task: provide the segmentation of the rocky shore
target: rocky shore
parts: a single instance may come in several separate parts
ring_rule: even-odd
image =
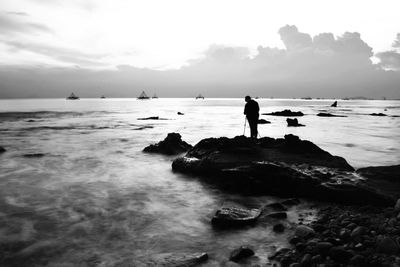
[[[185,155],[174,160],[171,167],[174,171],[193,175],[226,191],[250,195],[274,195],[291,198],[281,202],[271,203],[259,208],[221,207],[215,214],[210,223],[220,228],[252,226],[273,219],[272,229],[277,234],[287,232],[290,236],[286,247],[279,249],[268,256],[272,265],[278,263],[283,266],[400,266],[400,200],[396,201],[400,196],[400,179],[399,175],[400,165],[363,168],[356,170],[343,158],[331,154],[309,141],[303,140],[292,134],[278,139],[265,137],[257,140],[239,136],[232,138],[211,138],[203,139],[193,147],[185,147],[188,151]],[[317,215],[313,221],[305,221],[301,213],[297,223],[287,221],[287,210],[299,204],[300,200],[292,197],[302,197],[317,206]],[[250,263],[252,257],[259,257],[252,249],[246,246],[240,246],[227,256],[234,266],[238,263]],[[167,135],[178,137],[176,133]],[[178,144],[182,142],[179,135]],[[167,143],[172,146],[176,143]]]

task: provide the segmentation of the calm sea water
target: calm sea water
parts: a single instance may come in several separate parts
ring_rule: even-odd
[[[217,208],[226,201],[251,205],[261,205],[277,200],[272,197],[246,197],[227,194],[194,178],[171,172],[172,157],[143,153],[142,149],[149,144],[160,141],[170,132],[179,132],[185,141],[194,144],[204,138],[242,135],[244,130],[243,99],[157,99],[142,101],[134,99],[82,99],[74,102],[61,99],[26,99],[20,100],[0,100],[0,145],[8,150],[0,156],[0,245],[8,254],[1,255],[0,262],[6,257],[19,257],[26,266],[116,266],[146,266],[150,258],[159,253],[208,251],[211,258],[207,265],[218,266],[226,261],[230,251],[238,246],[246,244],[253,246],[259,256],[254,263],[266,263],[268,254],[274,248],[286,245],[287,234],[279,235],[272,232],[272,221],[259,224],[255,227],[238,230],[218,231],[211,227],[210,220]],[[259,126],[261,136],[280,137],[291,133],[313,142],[332,154],[344,157],[355,167],[400,164],[400,117],[374,117],[367,114],[380,112],[400,116],[400,101],[340,101],[337,108],[329,108],[333,100],[258,99],[262,113],[289,109],[306,113],[298,120],[307,127],[292,128],[286,126],[286,117],[260,116],[273,123]],[[289,212],[289,222],[296,221],[299,211],[308,207],[304,204]],[[315,116],[320,112],[329,112],[347,117],[325,118]],[[158,116],[167,120],[145,121],[136,119],[151,116]],[[25,157],[33,153],[41,153],[43,157]],[[179,110],[184,116],[176,115]]]

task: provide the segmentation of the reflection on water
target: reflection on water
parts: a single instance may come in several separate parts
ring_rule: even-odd
[[[246,197],[227,194],[196,179],[171,172],[171,157],[141,153],[145,146],[163,139],[168,132],[180,132],[185,141],[194,144],[205,137],[216,136],[235,136],[243,133],[243,101],[239,99],[209,99],[196,101],[191,99],[158,99],[144,102],[130,99],[94,99],[71,101],[55,100],[0,100],[0,144],[8,150],[0,156],[0,263],[17,266],[108,266],[145,265],[156,253],[209,251],[211,265],[217,266],[222,262],[226,262],[230,251],[239,246],[247,244],[254,247],[258,256],[253,263],[266,263],[268,254],[276,247],[285,246],[287,234],[272,233],[273,220],[263,220],[255,227],[236,230],[222,231],[211,228],[210,218],[225,200],[259,207],[275,200],[271,197]],[[400,155],[400,118],[368,116],[372,112],[400,115],[400,103],[396,101],[339,101],[339,109],[330,108],[331,101],[279,100],[259,100],[262,114],[287,108],[305,113],[298,121],[307,127],[288,128],[284,117],[261,116],[273,122],[259,127],[262,136],[281,137],[289,132],[312,141],[333,154],[343,156],[355,167],[398,164]],[[304,204],[289,211],[289,222],[295,222],[299,211],[308,207]],[[322,118],[314,115],[323,110],[348,117]],[[140,121],[138,117],[159,116],[170,120]],[[44,154],[40,156],[23,157],[28,154]],[[179,110],[184,116],[176,115]]]

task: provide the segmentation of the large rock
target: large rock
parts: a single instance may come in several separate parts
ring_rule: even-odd
[[[305,115],[300,111],[296,112],[297,111],[293,111],[286,109],[287,110],[280,111],[269,113],[263,113],[263,115],[281,116],[290,117],[297,116],[301,116]]]
[[[318,113],[317,116],[322,117],[345,117],[347,116],[339,115],[333,115],[335,114],[320,112],[322,113]]]
[[[332,155],[309,141],[301,140],[297,136],[285,134],[285,138],[276,139],[267,137],[256,140],[240,136],[233,138],[208,138],[201,141],[189,151],[186,155],[175,160],[172,165],[173,170],[179,172],[193,174],[219,186],[223,189],[249,194],[272,194],[287,197],[306,197],[329,201],[353,204],[394,205],[394,201],[391,197],[387,197],[383,192],[377,192],[374,188],[355,179],[354,170],[343,158]]]
[[[371,167],[361,168],[357,170],[357,173],[367,178],[381,180],[386,180],[394,182],[400,183],[400,165],[395,165],[391,166],[383,166]]]
[[[238,226],[247,225],[255,223],[258,218],[261,214],[261,209],[249,209],[234,207],[223,207],[218,210],[212,219],[212,224],[218,226]]]
[[[2,153],[6,152],[6,149],[0,146],[0,153]]]
[[[156,144],[147,146],[143,151],[146,152],[157,153],[169,155],[176,155],[187,151],[192,148],[192,146],[181,139],[181,135],[177,133],[169,133],[165,139]]]
[[[287,126],[290,127],[302,127],[306,125],[301,124],[300,125],[297,119],[297,118],[292,119],[288,118],[286,119],[287,123]]]
[[[236,249],[231,253],[230,258],[231,261],[238,262],[243,259],[246,258],[253,256],[255,254],[253,250],[251,248],[244,246],[239,247],[241,248]]]

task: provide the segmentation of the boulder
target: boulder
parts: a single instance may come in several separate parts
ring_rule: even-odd
[[[288,118],[286,119],[287,123],[287,126],[290,127],[302,127],[306,125],[300,124],[299,125],[297,118],[292,119]]]
[[[0,154],[6,152],[6,149],[5,148],[0,146]]]
[[[377,239],[376,244],[376,248],[377,252],[383,253],[386,254],[394,254],[398,253],[399,249],[399,248],[396,241],[389,237],[385,236],[379,236]]]
[[[330,106],[333,107],[337,107],[337,101],[333,101],[335,102]]]
[[[320,112],[322,113],[318,113],[317,116],[322,117],[346,117],[348,116],[340,115],[333,115],[335,114]]]
[[[230,227],[231,226],[240,226],[254,224],[261,214],[261,209],[250,209],[235,207],[222,207],[217,211],[211,221],[212,224],[218,226]]]
[[[236,249],[233,251],[232,252],[229,259],[234,262],[238,262],[243,259],[253,256],[255,254],[253,250],[250,248],[246,246],[241,246],[240,248]]]
[[[156,153],[164,154],[169,155],[176,155],[187,151],[192,148],[192,146],[181,139],[181,135],[177,133],[169,133],[165,139],[156,144],[147,146],[143,151],[145,152]]]
[[[293,111],[286,109],[287,110],[280,111],[269,113],[263,113],[263,115],[280,116],[290,117],[297,116],[303,116],[304,114],[300,111]]]
[[[270,124],[271,122],[264,119],[259,119],[258,122],[258,124]]]
[[[270,208],[277,211],[287,211],[287,209],[282,203],[276,202],[275,203],[271,203],[267,205],[266,204],[266,208]]]
[[[400,165],[394,165],[390,166],[381,166],[371,167],[361,168],[357,170],[357,173],[366,178],[380,180],[386,180],[388,181],[400,183]]]
[[[172,169],[177,172],[193,174],[207,182],[213,183],[225,190],[254,195],[277,195],[283,197],[305,197],[340,203],[355,204],[394,205],[394,199],[385,195],[385,191],[378,191],[373,187],[354,179],[354,170],[343,158],[332,155],[309,141],[302,140],[296,136],[290,134],[278,139],[266,137],[258,139],[252,139],[241,135],[234,138],[208,138],[202,140],[186,153],[186,155],[173,161]],[[321,175],[321,171],[330,175]]]
[[[315,231],[310,227],[303,225],[298,225],[295,230],[295,236],[302,238],[307,238],[313,236],[315,233]]]

